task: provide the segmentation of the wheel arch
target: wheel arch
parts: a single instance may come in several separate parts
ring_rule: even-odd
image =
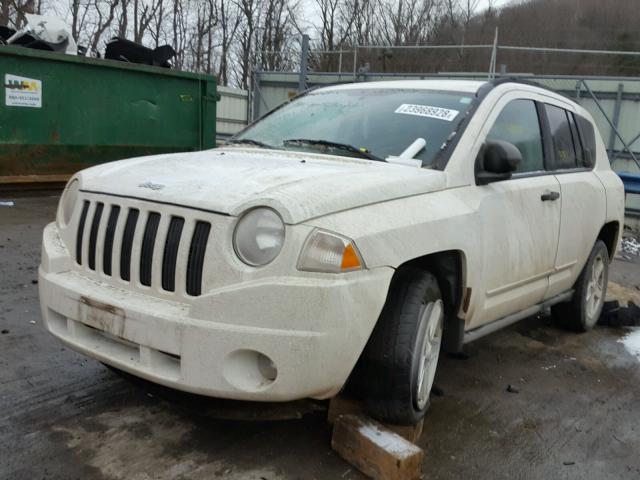
[[[460,352],[462,348],[462,341],[464,337],[464,320],[458,318],[457,314],[462,304],[464,295],[466,290],[465,286],[467,257],[461,250],[443,250],[407,260],[393,268],[395,271],[389,283],[385,305],[364,348],[345,385],[347,395],[360,395],[362,391],[367,391],[379,383],[377,375],[380,366],[376,356],[380,349],[380,341],[389,337],[377,333],[385,330],[385,323],[384,312],[387,307],[397,285],[406,280],[407,270],[412,270],[414,274],[416,269],[428,272],[436,279],[445,307],[445,322],[443,332],[443,339],[442,350],[450,352]]]
[[[459,318],[458,314],[465,300],[466,291],[467,263],[467,258],[464,252],[460,250],[446,250],[432,253],[406,261],[397,267],[396,273],[405,268],[412,267],[428,271],[436,277],[445,305],[445,322],[443,334],[443,346],[446,352],[456,353],[461,351],[464,337],[464,320]]]
[[[608,250],[610,260],[613,260],[620,238],[621,231],[619,221],[612,221],[603,225],[598,235],[596,240],[602,240],[605,244]]]

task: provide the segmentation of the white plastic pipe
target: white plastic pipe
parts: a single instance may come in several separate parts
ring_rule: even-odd
[[[403,159],[413,159],[426,145],[426,140],[423,138],[417,138],[414,142],[401,153],[399,157]]]
[[[419,152],[425,148],[426,144],[426,140],[423,138],[418,138],[398,156],[390,156],[386,158],[386,162],[400,164],[409,166],[420,167],[422,166],[422,161],[414,158]]]

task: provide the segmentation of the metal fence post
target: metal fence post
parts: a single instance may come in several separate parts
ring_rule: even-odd
[[[353,66],[353,81],[356,82],[357,80],[357,60],[358,44],[354,45]]]
[[[301,51],[300,70],[298,86],[298,92],[304,92],[307,88],[308,59],[309,51],[309,36],[303,33],[301,44]]]
[[[624,86],[623,83],[619,83],[616,98],[613,115],[613,124],[615,127],[615,129],[618,129],[619,125],[620,112]],[[616,135],[613,129],[610,133],[609,141],[608,145],[609,155],[613,154],[615,147]]]
[[[260,95],[261,95],[259,87],[260,77],[260,72],[255,69],[253,73],[252,92],[252,102],[251,121],[255,121],[259,117],[260,101]]]
[[[495,78],[496,64],[497,59],[498,39],[498,27],[495,28],[495,33],[491,56],[488,76],[489,80],[493,80]]]

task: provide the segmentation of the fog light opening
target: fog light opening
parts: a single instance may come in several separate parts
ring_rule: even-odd
[[[260,352],[252,350],[236,350],[227,356],[224,362],[223,373],[224,377],[229,384],[240,390],[251,392],[264,390],[274,383],[278,374],[277,368],[272,359]]]
[[[258,367],[263,377],[271,382],[275,381],[277,374],[277,369],[273,361],[268,357],[262,354],[258,354]]]

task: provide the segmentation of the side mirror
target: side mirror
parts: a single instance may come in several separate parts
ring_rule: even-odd
[[[511,178],[513,172],[516,171],[522,160],[522,156],[520,151],[514,144],[504,141],[496,140],[492,140],[486,142],[481,149],[476,160],[476,185],[485,185],[496,181],[507,180]]]

